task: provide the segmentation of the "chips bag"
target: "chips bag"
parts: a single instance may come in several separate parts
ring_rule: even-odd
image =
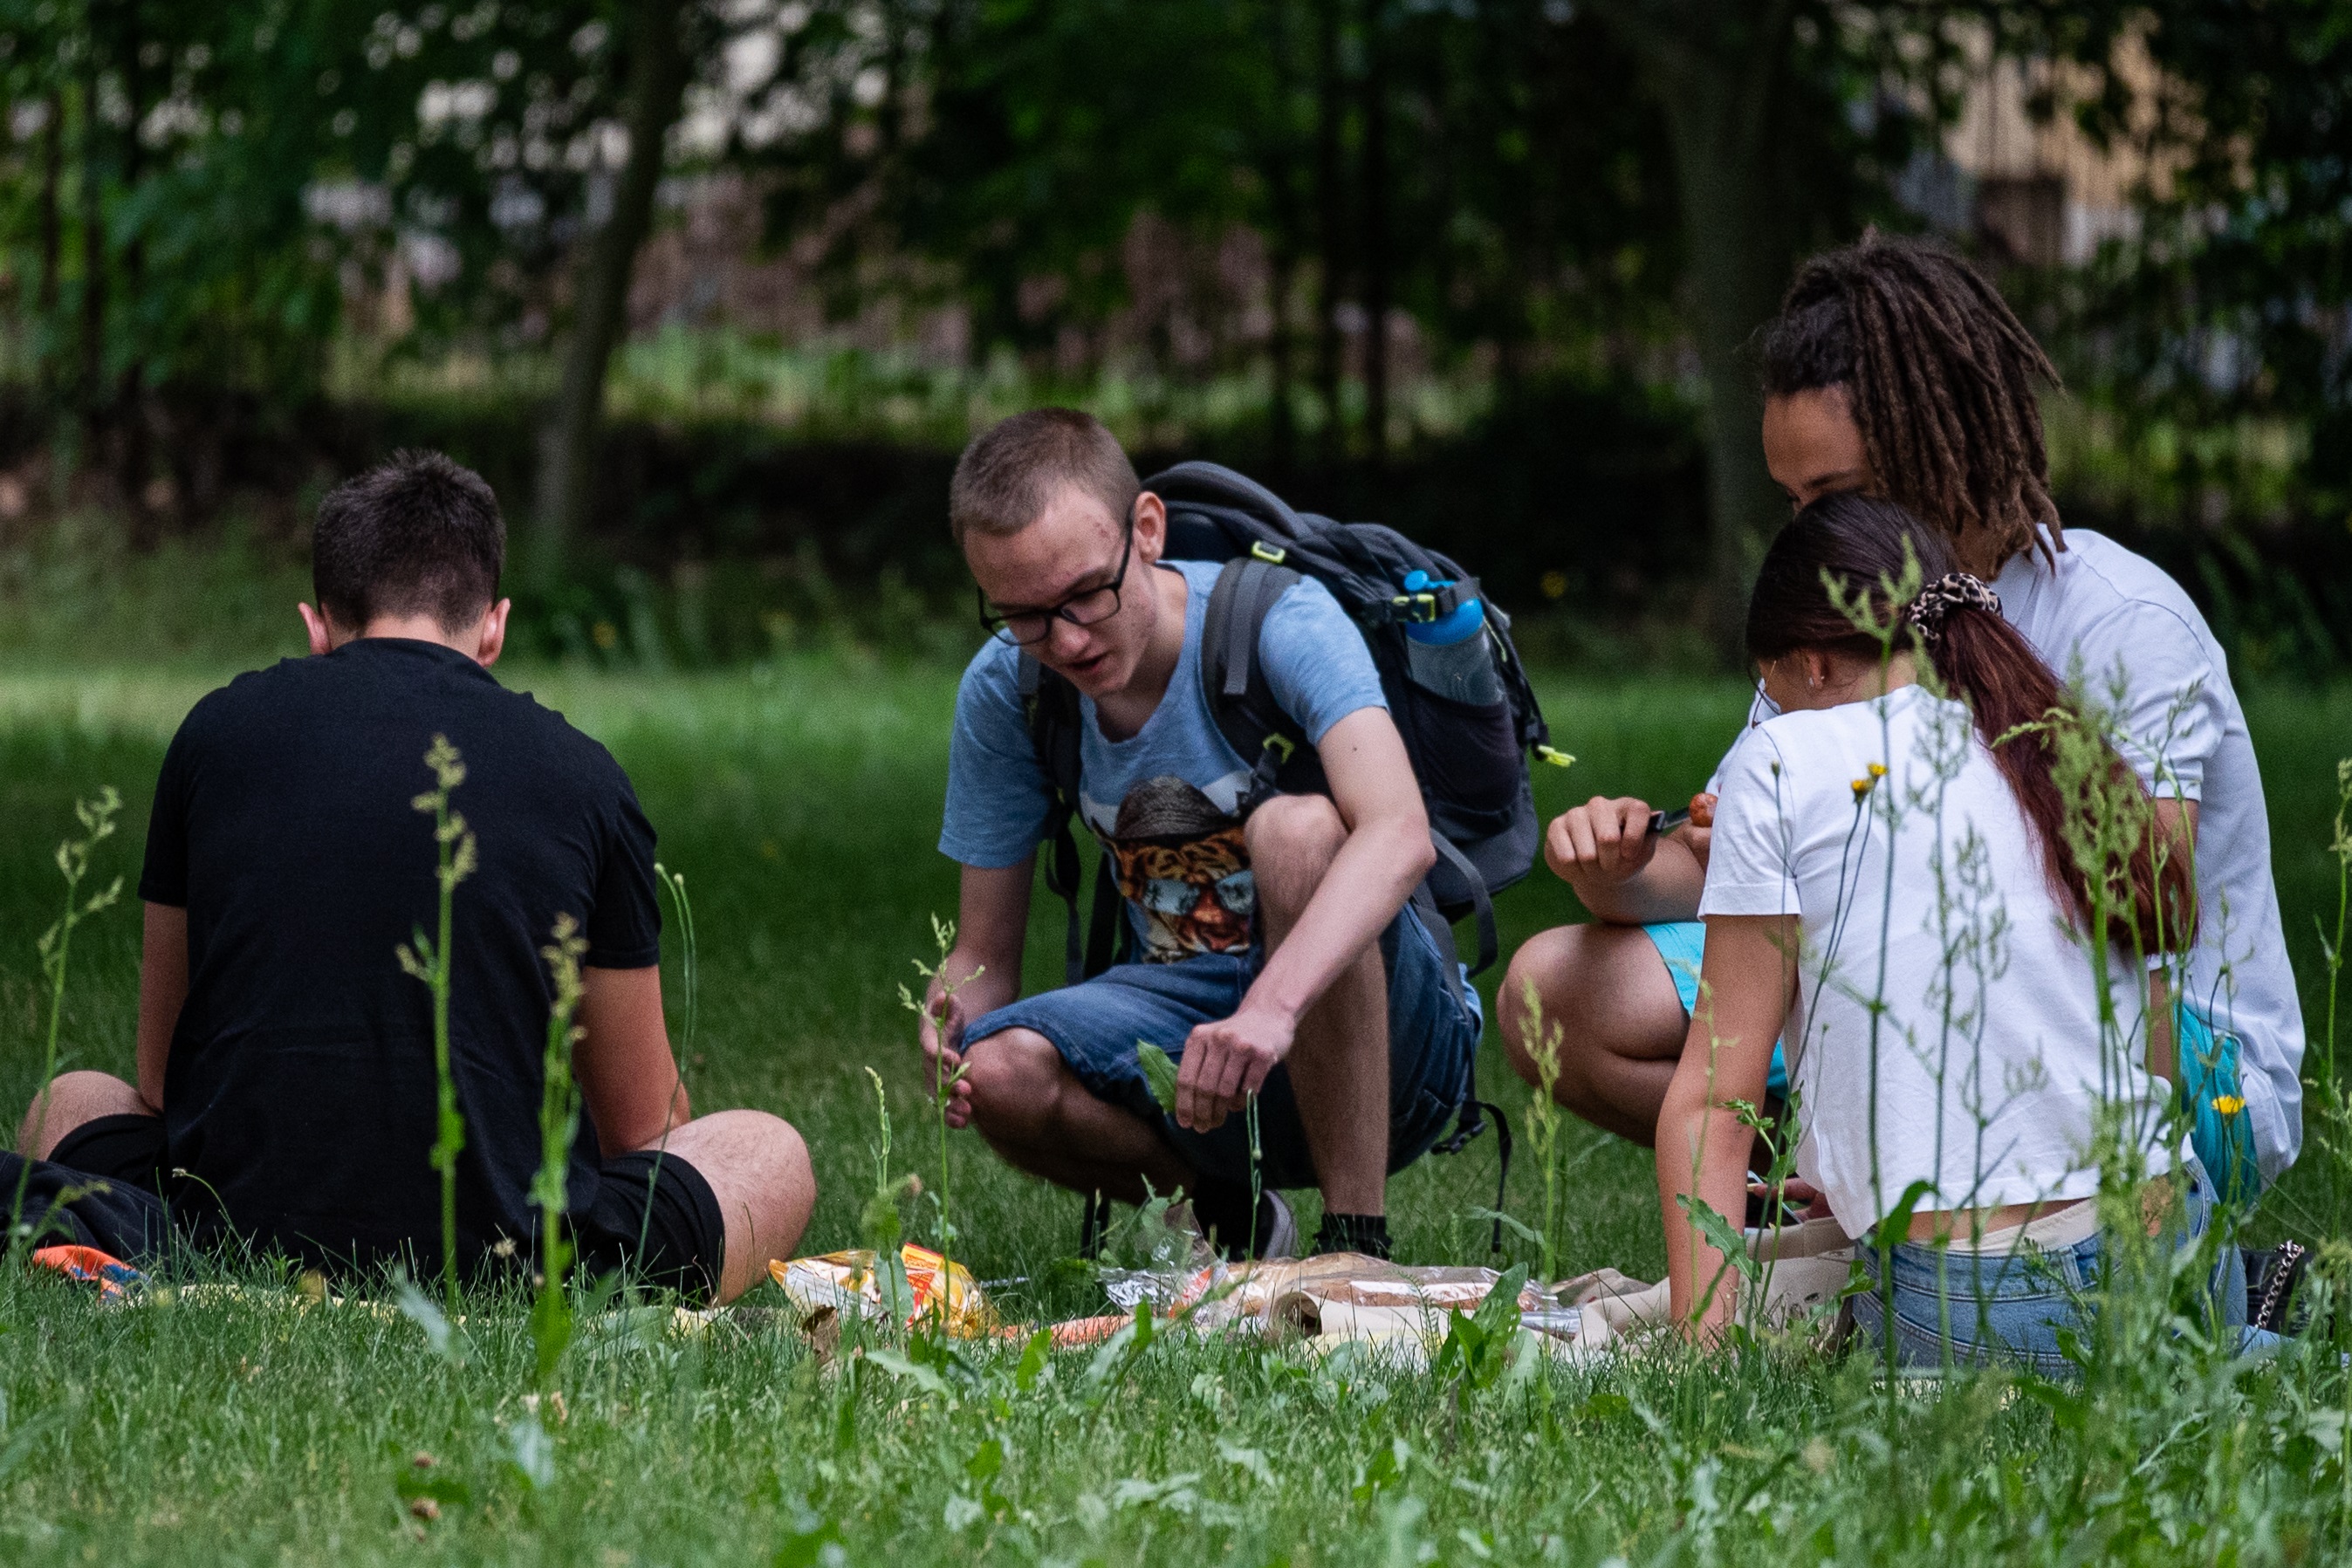
[[[862,1249],[770,1263],[771,1275],[804,1315],[828,1310],[877,1321],[890,1315],[885,1298],[886,1285],[895,1295],[898,1286],[877,1270],[875,1251]],[[933,1251],[908,1243],[898,1251],[905,1280],[905,1323],[912,1328],[944,1310],[947,1332],[953,1337],[979,1338],[996,1332],[996,1315],[967,1270]]]

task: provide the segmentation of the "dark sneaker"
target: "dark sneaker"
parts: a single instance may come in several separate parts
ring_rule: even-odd
[[[1089,1262],[1099,1260],[1113,1220],[1112,1202],[1101,1192],[1097,1191],[1086,1197],[1077,1257]]]
[[[1311,1254],[1354,1253],[1385,1260],[1391,1257],[1391,1240],[1384,1216],[1337,1215],[1325,1212]]]
[[[1299,1252],[1299,1237],[1293,1210],[1278,1193],[1269,1190],[1260,1195],[1254,1220],[1221,1221],[1203,1220],[1199,1202],[1180,1203],[1169,1209],[1170,1225],[1184,1224],[1219,1256],[1232,1261],[1295,1258]],[[1228,1237],[1225,1232],[1227,1222],[1233,1223],[1237,1233]]]
[[[1743,1224],[1748,1230],[1792,1228],[1805,1222],[1807,1205],[1783,1195],[1776,1202],[1774,1193],[1769,1188],[1759,1190],[1751,1186],[1747,1197]]]
[[[1268,1191],[1262,1195],[1258,1216],[1258,1249],[1255,1256],[1261,1260],[1290,1259],[1299,1255],[1299,1236],[1294,1214],[1286,1201],[1277,1192]]]

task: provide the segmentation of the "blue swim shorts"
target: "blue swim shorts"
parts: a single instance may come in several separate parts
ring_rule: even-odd
[[[1160,1124],[1171,1145],[1202,1176],[1242,1185],[1249,1181],[1248,1119],[1237,1113],[1208,1134],[1182,1128],[1154,1102],[1136,1054],[1139,1040],[1156,1044],[1180,1062],[1189,1033],[1196,1025],[1233,1016],[1259,969],[1259,954],[1199,956],[1171,964],[1120,964],[1088,981],[1017,1000],[974,1021],[965,1032],[969,1043],[1013,1028],[1032,1030],[1048,1039],[1091,1094]],[[1413,909],[1408,905],[1381,937],[1389,978],[1390,1172],[1411,1164],[1437,1142],[1470,1089],[1471,1064],[1484,1027],[1475,997],[1457,966],[1446,962]],[[1261,1180],[1267,1188],[1303,1188],[1318,1185],[1286,1069],[1277,1066],[1259,1094]]]
[[[2224,1206],[2251,1207],[2263,1186],[2242,1087],[2240,1039],[2231,1032],[2215,1030],[2210,1021],[2185,1002],[2175,1003],[2176,1043],[2180,1077],[2179,1092],[2192,1117],[2191,1145]]]
[[[1658,950],[1674,982],[1686,1017],[1693,1013],[1697,1000],[1706,932],[1704,921],[1655,923],[1642,927]],[[1783,1045],[1776,1040],[1768,1073],[1767,1092],[1785,1101],[1789,1088]]]

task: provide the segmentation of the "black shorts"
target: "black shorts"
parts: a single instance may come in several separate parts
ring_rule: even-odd
[[[622,1270],[646,1283],[696,1296],[715,1296],[721,1278],[725,1239],[723,1212],[707,1178],[677,1153],[628,1152],[602,1162],[596,1197],[586,1210],[572,1218],[580,1273],[590,1278]],[[49,1163],[165,1197],[169,1192],[164,1127],[162,1119],[136,1113],[97,1117],[68,1133],[51,1153]]]
[[[641,1149],[602,1161],[596,1197],[584,1212],[572,1218],[580,1272],[591,1280],[614,1271],[685,1294],[716,1299],[722,1274],[725,1241],[723,1211],[706,1176],[677,1154]],[[637,1251],[641,1234],[646,1246],[642,1255]]]

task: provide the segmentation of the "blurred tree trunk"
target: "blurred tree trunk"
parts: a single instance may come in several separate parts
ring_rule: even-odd
[[[61,94],[53,90],[45,98],[45,122],[41,152],[41,177],[37,198],[39,267],[36,299],[46,328],[47,319],[58,305],[62,252],[62,222],[59,205],[63,162],[63,103]]]
[[[79,373],[76,394],[85,450],[95,446],[103,396],[104,355],[108,287],[108,244],[102,200],[101,122],[100,110],[100,63],[93,29],[86,43],[80,97],[80,116],[77,198],[80,228]]]
[[[1389,358],[1386,328],[1391,292],[1391,260],[1389,209],[1387,40],[1388,16],[1385,0],[1368,0],[1365,20],[1365,77],[1362,86],[1363,131],[1360,185],[1363,204],[1363,255],[1368,452],[1376,469],[1385,458],[1389,408]]]
[[[1317,130],[1316,172],[1318,246],[1317,385],[1325,417],[1318,442],[1321,465],[1327,475],[1335,470],[1343,449],[1343,416],[1341,403],[1341,346],[1338,312],[1345,279],[1344,244],[1345,204],[1342,187],[1341,149],[1345,107],[1339,57],[1342,0],[1316,0],[1317,53]]]
[[[118,42],[114,56],[120,63],[128,116],[121,141],[120,181],[131,217],[123,240],[121,267],[125,302],[131,313],[132,329],[126,333],[126,355],[115,387],[110,422],[114,428],[116,487],[134,521],[140,543],[152,543],[154,529],[146,497],[150,452],[144,397],[147,382],[143,336],[136,328],[146,290],[145,249],[135,193],[145,172],[141,128],[149,99],[148,68],[143,55],[142,18],[138,0],[117,0]]]
[[[58,334],[56,313],[59,298],[63,252],[63,226],[60,208],[64,147],[63,95],[54,89],[44,99],[46,117],[40,152],[40,180],[37,198],[38,267],[35,296],[35,324],[37,381],[43,405],[53,407],[58,387]]]
[[[1293,222],[1288,217],[1277,215],[1269,255],[1268,281],[1270,317],[1268,347],[1271,383],[1268,434],[1270,464],[1284,484],[1289,484],[1297,465],[1297,438],[1292,401],[1296,371],[1290,307],[1297,272],[1298,254]],[[1268,183],[1279,215],[1293,200],[1286,160],[1280,160],[1280,181]]]
[[[1268,447],[1273,483],[1287,486],[1295,482],[1297,436],[1292,399],[1296,371],[1291,305],[1303,251],[1295,175],[1294,104],[1297,87],[1287,5],[1278,0],[1261,8],[1270,66],[1271,120],[1260,167],[1267,194],[1269,323],[1268,351],[1271,389],[1268,419]]]
[[[1596,0],[1595,10],[1642,62],[1648,89],[1663,111],[1677,176],[1696,343],[1706,384],[1710,522],[1708,622],[1721,647],[1737,653],[1750,573],[1762,547],[1787,510],[1765,467],[1760,444],[1760,393],[1743,350],[1755,329],[1773,317],[1788,281],[1797,230],[1773,180],[1777,112],[1790,86],[1792,0]]]
[[[627,298],[637,252],[650,229],[667,131],[677,118],[692,63],[684,35],[686,0],[636,0],[630,39],[627,159],[615,181],[611,212],[590,243],[575,306],[557,401],[541,435],[538,505],[526,566],[531,586],[543,591],[561,580],[572,544],[583,529],[593,480],[608,363],[625,329]]]

